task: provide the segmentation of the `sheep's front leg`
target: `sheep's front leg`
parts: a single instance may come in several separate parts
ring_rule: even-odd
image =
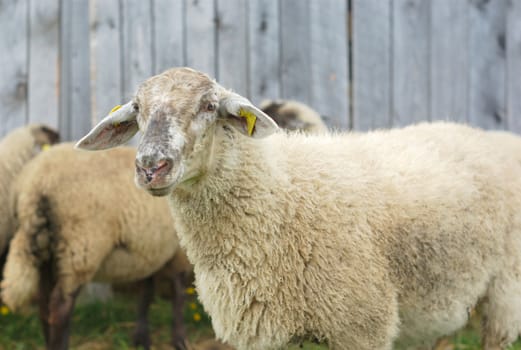
[[[173,275],[172,280],[172,313],[173,317],[172,326],[172,343],[173,347],[177,350],[187,350],[188,348],[186,341],[186,332],[183,319],[184,319],[183,314],[185,299],[184,295],[185,287],[185,272],[181,272]]]
[[[138,306],[138,316],[136,328],[133,335],[133,342],[135,347],[142,346],[146,350],[150,349],[151,343],[149,332],[148,321],[148,314],[150,305],[153,300],[154,292],[154,281],[153,277],[149,277],[142,281],[141,286],[141,293],[140,300]]]
[[[50,350],[64,350],[68,349],[68,343],[70,334],[71,318],[76,298],[81,288],[77,288],[72,294],[64,294],[59,283],[53,289],[50,297],[49,312],[49,342],[47,348]]]

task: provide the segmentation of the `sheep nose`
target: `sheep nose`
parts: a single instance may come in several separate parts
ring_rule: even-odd
[[[149,157],[144,157],[140,158],[136,158],[136,169],[138,173],[142,173],[146,179],[149,184],[155,178],[158,173],[164,173],[168,172],[171,168],[173,163],[172,159],[168,158],[164,158],[156,161],[156,160]]]

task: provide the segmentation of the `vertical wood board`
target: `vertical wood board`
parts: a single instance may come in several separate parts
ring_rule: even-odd
[[[469,62],[468,41],[468,6],[465,1],[443,0],[439,0],[430,3],[432,16],[431,21],[430,74],[430,115],[432,120],[452,120],[462,122],[466,122],[468,118],[468,100],[469,96],[468,75]]]
[[[429,119],[429,39],[430,35],[429,18],[430,0],[393,0],[393,29],[392,86],[392,122],[393,126],[401,126]]]
[[[185,1],[181,0],[171,1],[173,0],[154,0],[153,5],[153,31],[155,52],[154,57],[155,62],[154,65],[155,70],[153,74],[157,74],[169,68],[185,65],[184,59],[185,55],[184,51],[185,47],[184,37],[185,33],[184,23],[185,9]]]
[[[253,103],[258,104],[267,99],[275,99],[281,96],[280,67],[279,63],[280,53],[280,43],[279,4],[279,0],[250,0],[248,4],[248,33],[249,91],[250,97]]]
[[[281,67],[282,97],[286,99],[293,99],[303,103],[309,104],[311,92],[310,88],[310,76],[311,72],[310,61],[310,28],[309,23],[310,15],[309,0],[284,0],[280,2],[280,26],[281,36],[280,41],[281,59],[280,63]]]
[[[217,3],[217,61],[219,82],[224,86],[231,89],[244,96],[248,96],[248,87],[249,83],[247,61],[248,57],[247,28],[247,2],[240,0],[218,0]]]
[[[214,0],[187,0],[186,9],[186,62],[187,66],[201,71],[213,77],[218,79],[216,65],[216,49],[215,16],[215,4]]]
[[[489,129],[503,129],[507,126],[506,103],[506,16],[507,0],[485,1],[469,0],[469,55],[470,59],[469,76],[469,121],[474,125]]]
[[[89,11],[88,2],[84,1],[73,1],[61,0],[61,15],[60,39],[61,53],[60,82],[60,130],[64,140],[77,140],[88,132],[91,126],[90,70],[89,20],[88,15]]]
[[[153,75],[154,68],[153,66],[152,13],[151,1],[131,0],[125,1],[120,1],[120,9],[122,12],[122,57],[123,91],[123,100],[126,101],[133,97],[140,83]]]
[[[352,4],[353,28],[352,48],[353,90],[353,129],[363,131],[389,127],[391,123],[391,96],[392,86],[391,55],[392,51],[391,0],[353,0]]]
[[[46,1],[31,1],[29,13],[29,31],[28,35],[29,45],[28,90],[28,121],[33,123],[37,122],[42,123],[54,128],[59,128],[59,26],[60,22],[59,11],[59,0],[48,0]]]
[[[348,15],[347,2],[343,0],[310,0],[310,62],[311,66],[310,85],[310,105],[322,115],[327,117],[326,121],[330,127],[337,129],[346,129],[350,126],[348,84],[348,68],[349,64],[348,49]]]
[[[506,55],[507,73],[506,77],[507,81],[507,107],[508,121],[507,125],[510,130],[521,134],[521,2],[517,0],[510,0],[508,4],[507,31]]]
[[[28,0],[3,0],[1,4],[0,15],[0,33],[7,33],[0,36],[0,75],[1,76],[0,83],[0,137],[17,127],[25,124],[27,120],[27,69],[29,59],[27,49],[28,27]]]
[[[91,38],[90,44],[91,56],[91,76],[92,98],[92,123],[96,123],[106,116],[115,105],[122,104],[126,102],[122,97],[122,77],[121,36],[120,9],[118,0],[91,0],[90,4]]]

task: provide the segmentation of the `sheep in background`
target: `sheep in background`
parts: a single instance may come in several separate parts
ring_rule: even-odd
[[[175,68],[146,80],[139,88],[135,98],[101,122],[76,145],[86,149],[106,149],[126,141],[140,129],[143,133],[136,157],[136,182],[154,196],[168,196],[180,241],[194,267],[199,298],[212,320],[217,336],[240,349],[277,349],[300,337],[314,337],[328,342],[332,349],[387,350],[396,345],[407,346],[432,344],[438,337],[454,332],[466,324],[469,310],[482,298],[488,298],[487,320],[483,329],[483,349],[491,350],[505,349],[519,334],[521,322],[521,165],[482,130],[449,123],[426,123],[400,129],[359,134],[306,136],[280,133],[275,123],[246,99],[227,90],[206,75],[187,68]]]
[[[140,317],[134,337],[135,343],[149,349],[150,345],[147,321],[147,311],[153,295],[151,276],[177,254],[182,254],[166,200],[152,197],[137,189],[130,174],[134,166],[135,150],[131,148],[120,148],[105,154],[75,151],[71,144],[60,144],[41,154],[26,165],[19,175],[14,191],[19,228],[12,240],[5,268],[1,294],[6,305],[15,310],[27,304],[38,290],[40,316],[48,349],[67,349],[69,330],[75,299],[81,287],[92,280],[112,283],[146,279],[139,311]],[[182,321],[183,287],[175,277],[176,291],[173,295],[173,302],[179,312],[174,313],[173,340],[176,349],[185,349],[184,332]],[[187,266],[179,272],[191,271],[191,266]]]
[[[291,100],[263,100],[260,105],[260,109],[274,120],[279,127],[292,131],[302,130],[304,132],[310,134],[316,134],[328,132],[328,129],[321,117],[317,112],[305,104]]]
[[[4,204],[0,206],[0,256],[3,256],[6,252],[8,244],[14,231],[15,224],[11,208],[8,204],[10,200],[10,193],[14,179],[16,179],[24,165],[44,148],[59,141],[59,136],[56,131],[46,126],[39,124],[32,124],[15,129],[8,134],[0,141],[0,172],[2,180],[0,183],[0,198]],[[3,265],[0,263],[0,272]]]

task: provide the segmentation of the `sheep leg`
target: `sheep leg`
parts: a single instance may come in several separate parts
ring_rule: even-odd
[[[513,342],[517,339],[521,326],[521,302],[519,298],[521,294],[521,265],[515,260],[514,264],[508,268],[503,269],[499,275],[494,278],[487,292],[488,302],[484,305],[483,334],[482,344],[484,350],[501,350],[505,349]]]
[[[68,344],[70,333],[70,329],[72,314],[76,298],[80,290],[79,286],[74,292],[67,294],[63,292],[61,287],[58,283],[53,289],[50,297],[49,316],[49,324],[50,328],[49,335],[49,343],[47,348],[50,350],[64,350],[68,349]]]
[[[40,266],[39,291],[38,299],[39,309],[39,315],[45,339],[46,346],[49,346],[50,336],[50,326],[49,322],[50,312],[49,308],[50,304],[50,298],[53,285],[54,281],[52,270],[52,266],[50,262],[45,262]]]
[[[151,343],[149,332],[148,321],[148,314],[150,305],[153,300],[154,292],[154,282],[153,277],[149,277],[142,281],[141,288],[141,292],[140,301],[138,307],[138,316],[136,328],[133,335],[133,343],[135,347],[142,346],[146,350],[150,349]]]
[[[172,346],[177,350],[188,350],[186,339],[186,332],[183,320],[184,319],[183,315],[185,299],[184,295],[185,285],[184,271],[173,275],[172,282],[172,316],[173,314],[172,323]]]

